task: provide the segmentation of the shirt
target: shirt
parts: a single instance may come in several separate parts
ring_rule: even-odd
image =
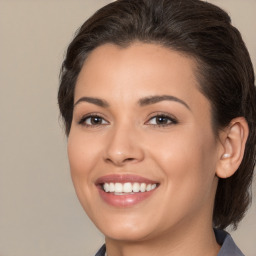
[[[217,256],[245,256],[236,245],[233,240],[231,236],[226,231],[218,230],[214,229],[216,240],[221,247],[221,248]],[[106,250],[106,248],[105,243],[96,254],[95,256],[105,256]]]

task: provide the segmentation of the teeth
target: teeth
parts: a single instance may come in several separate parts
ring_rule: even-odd
[[[115,183],[115,191],[113,192],[119,193],[123,192],[123,185],[120,183]]]
[[[140,191],[140,184],[138,183],[134,183],[132,187],[134,193],[135,192],[136,193]]]
[[[123,192],[128,193],[132,192],[133,187],[131,183],[124,183],[123,186]]]
[[[146,191],[150,191],[152,187],[151,183],[150,185],[149,183],[146,187]]]
[[[151,190],[155,189],[156,188],[156,184],[154,184],[151,186]]]
[[[114,183],[110,183],[109,186],[109,192],[114,192],[115,190],[115,184]],[[106,182],[105,184],[107,184]]]
[[[110,185],[107,183],[105,183],[103,187],[105,192],[110,192],[109,189]]]
[[[134,182],[136,183],[127,182],[125,183],[104,183],[103,188],[104,191],[107,192],[115,193],[117,195],[121,195],[124,193],[131,193],[146,192],[150,191],[156,188],[157,186],[157,184],[152,184],[140,183]]]

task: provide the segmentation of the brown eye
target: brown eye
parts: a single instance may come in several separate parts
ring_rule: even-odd
[[[103,121],[101,117],[96,117],[98,116],[94,117],[89,118],[91,119],[90,122],[92,125],[98,125],[102,123],[102,121]]]
[[[88,126],[95,126],[108,124],[108,122],[101,117],[99,116],[93,115],[95,116],[90,115],[92,116],[89,116],[82,118],[80,122],[78,123]]]
[[[150,119],[147,123],[151,125],[164,126],[173,125],[171,124],[176,124],[177,122],[174,118],[169,116],[163,115],[159,115],[155,116],[151,118]]]
[[[169,120],[170,121],[167,117],[159,116],[160,117],[156,117],[156,123],[161,125],[162,124],[168,124]]]

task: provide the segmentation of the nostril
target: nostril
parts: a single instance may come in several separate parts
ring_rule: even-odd
[[[127,158],[123,161],[134,161],[136,159],[134,158]]]
[[[118,158],[113,159],[109,158],[106,159],[107,162],[113,163],[119,165],[121,165],[127,162],[131,162],[136,160],[136,158],[131,158],[132,157],[128,158],[122,158],[122,159],[120,158],[116,159]]]
[[[104,161],[115,165],[120,166],[125,164],[138,162],[143,160],[144,156],[143,151],[140,147],[133,148],[128,145],[125,145],[121,144],[123,148],[123,150],[122,150],[119,148],[111,147],[113,148],[107,148],[103,155]]]

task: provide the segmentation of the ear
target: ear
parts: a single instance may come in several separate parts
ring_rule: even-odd
[[[216,171],[216,175],[220,178],[227,178],[233,175],[239,167],[242,161],[244,155],[245,145],[249,134],[249,130],[247,122],[244,117],[237,117],[230,122],[229,126],[224,129],[221,133],[219,138],[221,145],[218,156],[218,161]]]

